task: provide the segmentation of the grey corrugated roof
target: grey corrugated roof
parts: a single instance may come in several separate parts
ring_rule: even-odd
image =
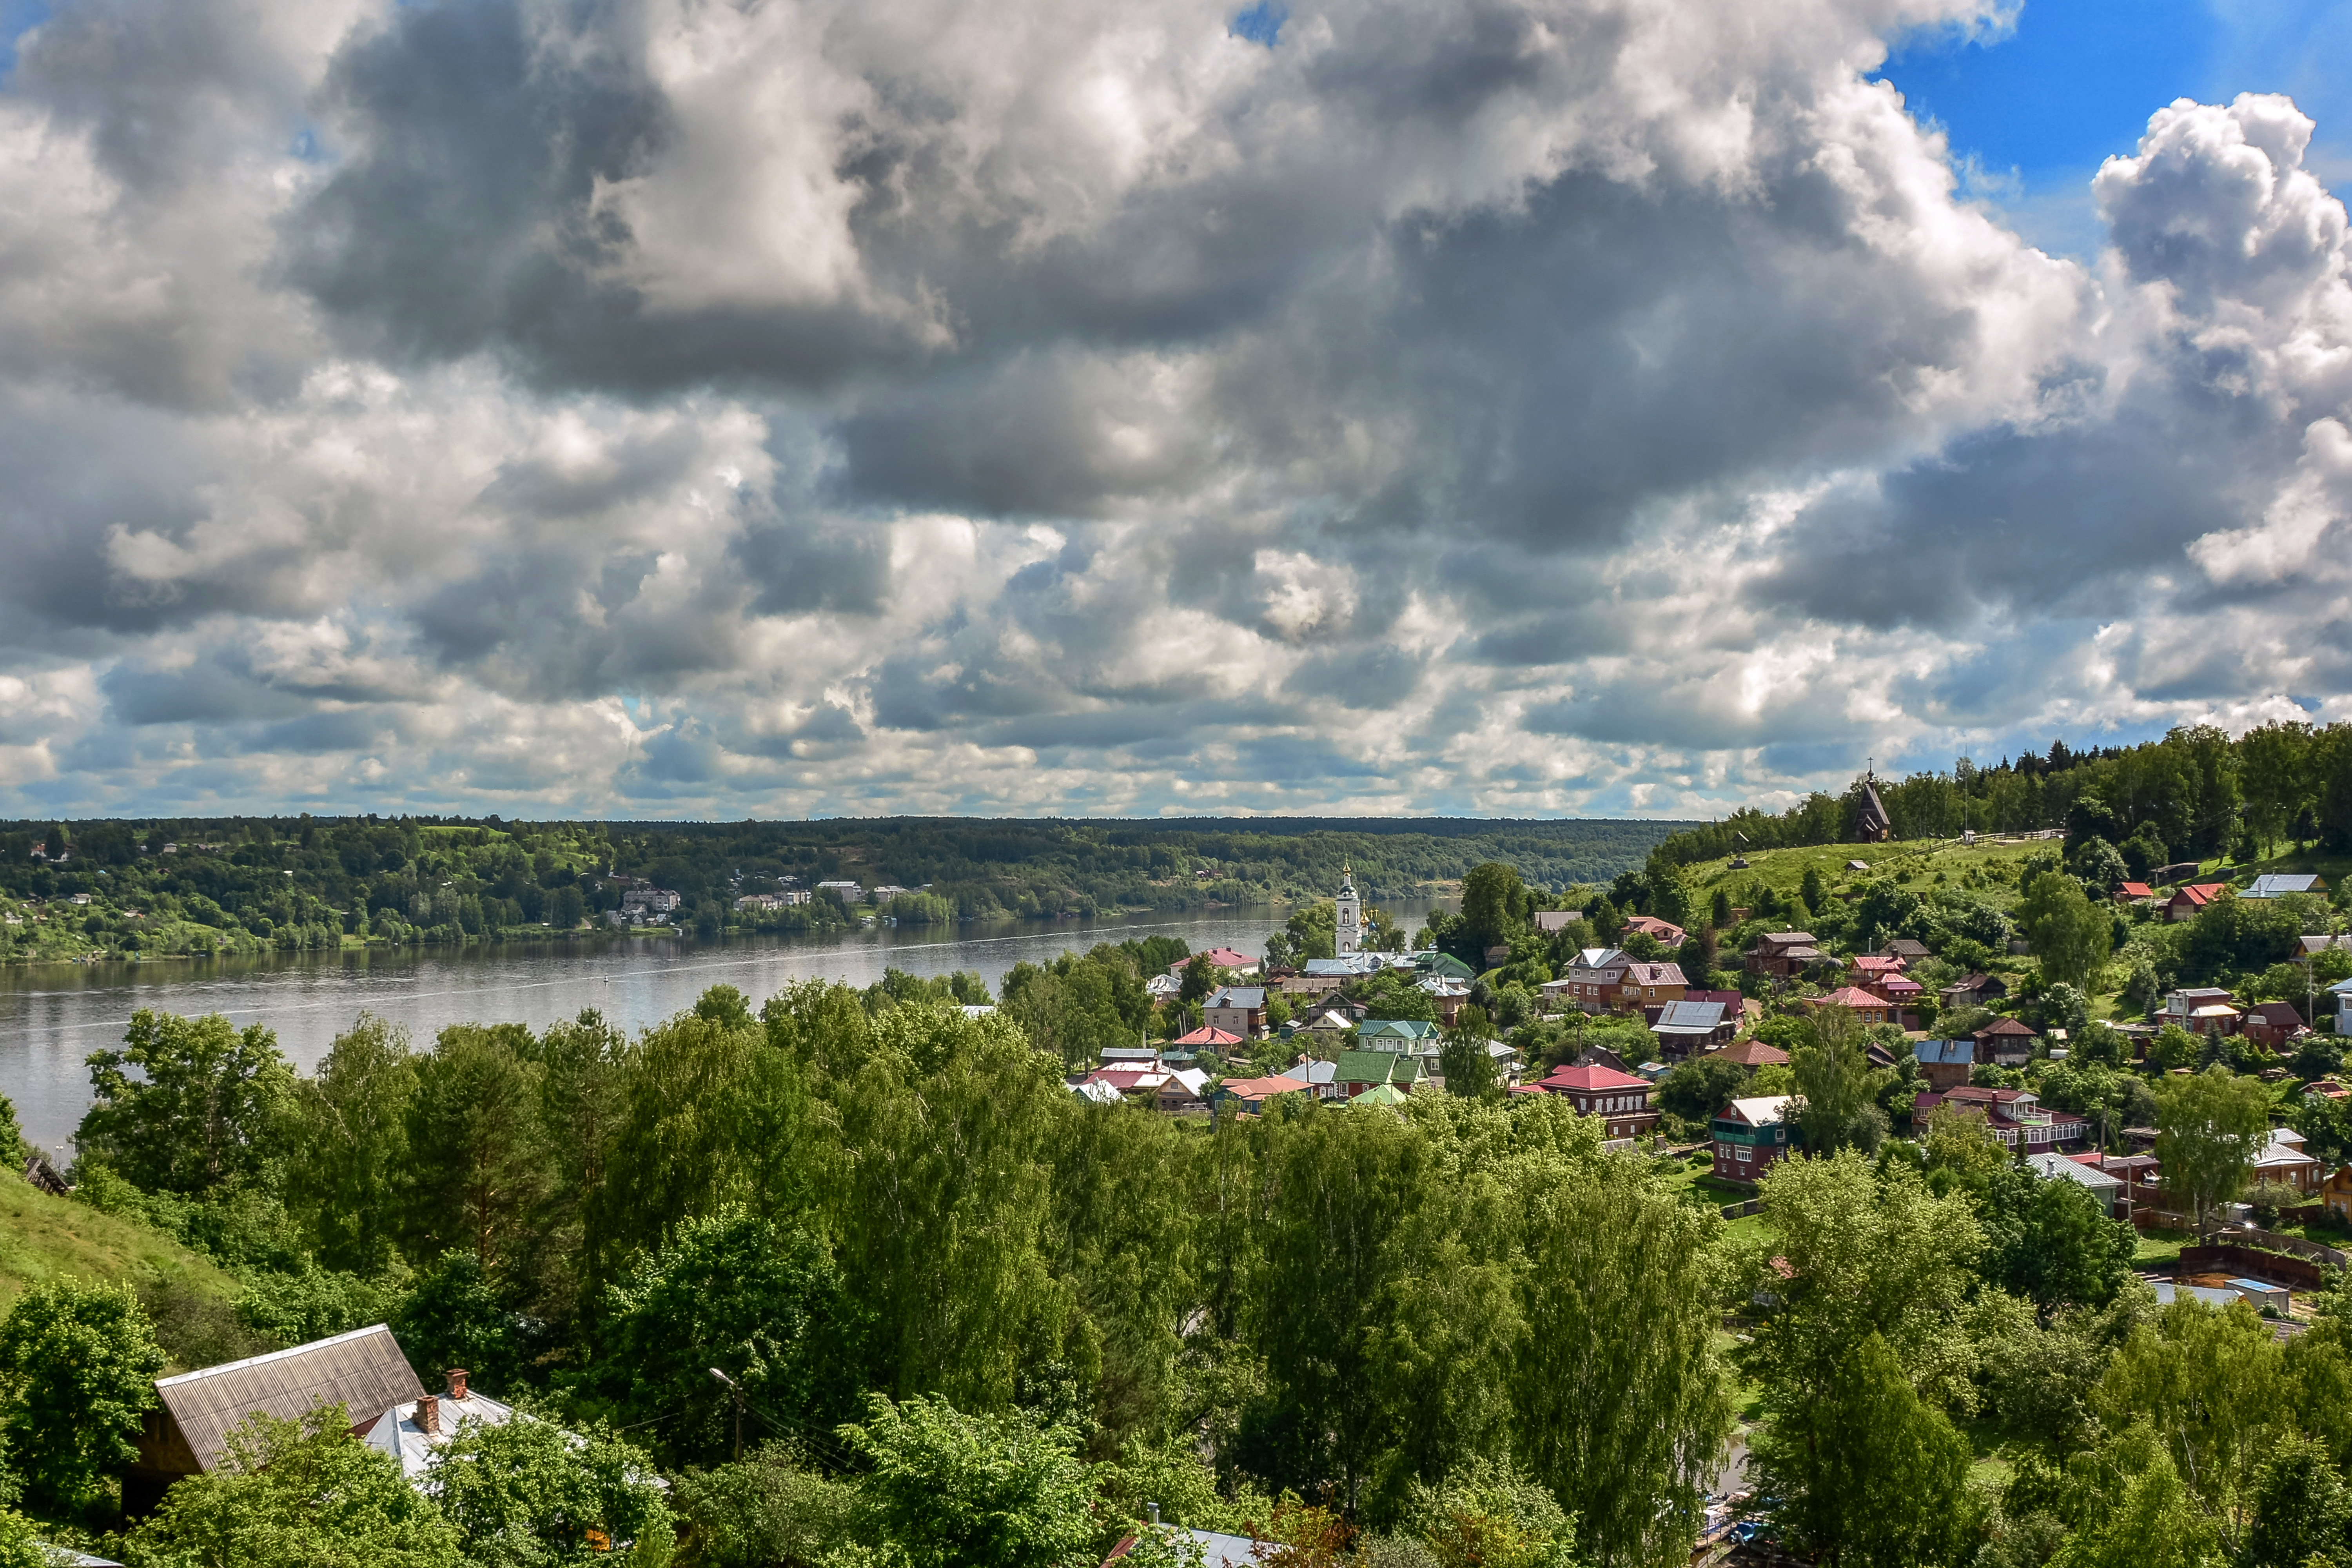
[[[259,1412],[279,1419],[299,1419],[319,1405],[343,1404],[354,1426],[372,1423],[388,1408],[421,1398],[424,1391],[387,1325],[378,1324],[310,1343],[158,1381],[155,1385],[163,1405],[205,1470],[215,1468],[223,1458],[226,1434],[251,1413]]]

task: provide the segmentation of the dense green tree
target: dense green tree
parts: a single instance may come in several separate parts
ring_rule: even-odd
[[[2310,1438],[2289,1436],[2264,1462],[2254,1485],[2253,1522],[2248,1536],[2247,1556],[2253,1568],[2304,1568],[2314,1560],[2338,1564],[2352,1556],[2352,1499],[2325,1447]]]
[[[1492,1031],[1483,1010],[1465,1005],[1457,1016],[1455,1026],[1442,1034],[1438,1065],[1447,1093],[1475,1100],[1495,1091],[1500,1084],[1496,1062],[1488,1048]]]
[[[1556,1497],[1580,1500],[1574,1532],[1582,1551],[1605,1568],[1675,1564],[1686,1562],[1720,1447],[1734,1426],[1727,1375],[1715,1351],[1715,1215],[1677,1203],[1628,1159],[1555,1156],[1526,1158],[1510,1173],[1523,1223],[1517,1307],[1526,1332],[1507,1359],[1516,1424],[1513,1450]]]
[[[1258,1223],[1259,1258],[1246,1332],[1265,1358],[1266,1394],[1243,1439],[1252,1463],[1271,1479],[1306,1490],[1329,1485],[1339,1504],[1352,1514],[1371,1495],[1391,1507],[1409,1476],[1444,1467],[1444,1456],[1496,1451],[1507,1435],[1501,1353],[1517,1333],[1517,1314],[1500,1260],[1503,1236],[1464,1237],[1458,1209],[1486,1184],[1450,1185],[1435,1179],[1436,1152],[1421,1126],[1385,1115],[1309,1108],[1266,1143],[1270,1199]],[[1475,1114],[1477,1107],[1448,1098],[1444,1104]]]
[[[841,1428],[842,1438],[866,1466],[861,1487],[879,1531],[912,1568],[1090,1568],[1097,1560],[1088,1476],[1065,1433],[1040,1427],[1023,1411],[991,1416],[963,1413],[943,1402],[920,1396],[896,1403],[877,1394],[871,1398],[866,1420]]]
[[[1460,915],[1462,923],[1455,939],[1462,951],[1456,953],[1478,971],[1487,967],[1484,954],[1494,947],[1506,947],[1524,926],[1525,890],[1517,869],[1501,862],[1490,862],[1474,868],[1464,879]]]
[[[833,1085],[825,1146],[812,1152],[818,1194],[847,1293],[874,1315],[865,1386],[898,1394],[932,1391],[972,1409],[993,1409],[1010,1402],[1021,1366],[1057,1358],[1073,1308],[1066,1285],[1054,1278],[1046,1252],[1052,1148],[1071,1102],[1054,1061],[1036,1051],[1003,1015],[973,1020],[943,1007],[899,1007],[876,1021],[870,1056],[853,1079]]]
[[[499,1426],[461,1420],[451,1440],[436,1455],[427,1479],[432,1494],[458,1536],[464,1561],[479,1568],[556,1568],[560,1565],[623,1563],[633,1568],[660,1568],[671,1557],[675,1525],[648,1457],[623,1439],[599,1431],[578,1436],[550,1423],[525,1416]]]
[[[523,1321],[488,1277],[475,1253],[454,1247],[423,1268],[391,1319],[391,1325],[410,1363],[430,1375],[458,1367],[467,1368],[486,1391],[514,1392],[532,1354]]]
[[[394,1256],[397,1226],[396,1185],[408,1163],[407,1111],[416,1090],[417,1076],[405,1031],[364,1012],[349,1030],[336,1037],[315,1076],[301,1080],[294,1098],[298,1124],[286,1183],[289,1205],[304,1225],[321,1261],[330,1268],[370,1274],[382,1270]]]
[[[153,1381],[166,1362],[135,1292],[131,1288],[58,1279],[33,1284],[17,1298],[0,1324],[0,1411],[5,1413],[7,1458],[38,1500],[67,1510],[93,1497],[137,1457],[132,1442],[144,1412],[154,1405]]]
[[[278,1568],[296,1563],[329,1568],[474,1568],[437,1506],[408,1482],[394,1458],[348,1436],[349,1412],[333,1405],[318,1407],[300,1424],[256,1414],[231,1433],[227,1458],[216,1470],[182,1479],[166,1491],[159,1509],[128,1535],[123,1554],[130,1568]]]
[[[1897,1164],[1880,1172],[1855,1152],[1825,1158],[1795,1155],[1776,1163],[1760,1184],[1775,1266],[1757,1268],[1752,1289],[1769,1301],[1739,1359],[1750,1378],[1765,1386],[1768,1413],[1827,1397],[1851,1349],[1874,1332],[1885,1342],[1921,1392],[1938,1405],[1964,1399],[1969,1355],[1959,1317],[1983,1244],[1982,1230],[1965,1194],[1937,1195],[1919,1174]]]
[[[2133,1332],[2107,1367],[2096,1401],[2102,1417],[2116,1431],[2140,1420],[2161,1444],[2190,1492],[2213,1520],[2226,1546],[2233,1553],[2244,1547],[2259,1474],[2293,1428],[2284,1351],[2262,1319],[2241,1300],[2218,1311],[2193,1300],[2180,1300]]]
[[[1659,1107],[1667,1113],[1695,1121],[1709,1120],[1731,1100],[1743,1093],[1751,1072],[1747,1067],[1711,1055],[1698,1055],[1675,1065],[1659,1079],[1656,1098]]]
[[[220,1014],[194,1019],[143,1008],[133,1014],[122,1048],[100,1050],[89,1057],[94,1100],[75,1137],[81,1158],[108,1165],[144,1190],[199,1196],[234,1180],[259,1177],[280,1151],[293,1109],[295,1079],[268,1030],[257,1024],[238,1031]]]
[[[1874,1102],[1877,1081],[1864,1051],[1862,1032],[1848,1009],[1825,1007],[1812,1021],[1812,1038],[1794,1047],[1790,1065],[1803,1102],[1797,1120],[1806,1148],[1824,1156],[1842,1149],[1874,1150],[1886,1131],[1886,1120]]]
[[[550,1185],[547,1151],[542,1140],[534,1043],[519,1026],[457,1025],[441,1030],[433,1051],[415,1060],[418,1085],[404,1115],[409,1151],[404,1194],[404,1233],[414,1255],[431,1257],[451,1247],[469,1250],[492,1278],[526,1268],[539,1235],[535,1223]]]
[[[2111,1301],[2127,1276],[2137,1248],[2137,1235],[2129,1224],[2111,1218],[2102,1199],[2079,1183],[2063,1178],[2044,1179],[2006,1159],[1976,1196],[1988,1243],[1980,1268],[1987,1282],[2032,1300],[2047,1313],[2063,1306],[2102,1307]]]
[[[2166,1202],[2190,1215],[2200,1237],[2208,1233],[2214,1209],[2233,1200],[2244,1184],[2268,1131],[2269,1096],[2258,1079],[2241,1078],[2216,1065],[2199,1074],[2164,1079],[2158,1089],[2159,1117],[2156,1155],[2160,1160]]]
[[[2031,879],[2017,911],[2019,928],[2023,931],[2045,978],[2081,986],[2093,978],[2112,952],[2113,922],[2109,911],[2087,898],[2080,882],[2063,872],[2051,869]]]
[[[736,1203],[756,1215],[786,1214],[808,1203],[809,1150],[803,1142],[808,1076],[854,1075],[864,1063],[876,1026],[845,986],[801,986],[772,997],[758,1021],[738,1021],[724,999],[647,1030],[625,1054],[618,1116],[596,1190],[588,1195],[583,1222],[603,1252],[651,1247],[688,1217]]]
[[[727,1455],[732,1439],[730,1401],[709,1375],[713,1366],[730,1374],[768,1421],[825,1429],[856,1412],[839,1374],[859,1364],[858,1324],[823,1242],[802,1230],[787,1231],[736,1208],[688,1222],[614,1289],[610,1312],[608,1368],[620,1384],[620,1406],[628,1421],[666,1419],[658,1431],[666,1456],[709,1464]]]
[[[2288,902],[2224,897],[2210,902],[2189,924],[2182,964],[2183,976],[2199,984],[2248,972],[2259,973],[2293,953],[2304,924]]]
[[[1943,1412],[1920,1398],[1905,1366],[1882,1336],[1874,1331],[1835,1357],[1817,1397],[1777,1406],[1755,1445],[1752,1466],[1760,1490],[1777,1500],[1773,1514],[1790,1545],[1834,1568],[1849,1563],[1901,1568],[1958,1562],[1972,1521],[1968,1479],[1971,1449]]]
[[[583,1010],[575,1019],[552,1025],[538,1043],[541,1122],[549,1156],[547,1197],[539,1209],[538,1229],[551,1252],[569,1260],[569,1268],[552,1277],[579,1283],[590,1296],[605,1277],[611,1245],[602,1202],[611,1149],[626,1110],[630,1053],[626,1037],[594,1010]]]

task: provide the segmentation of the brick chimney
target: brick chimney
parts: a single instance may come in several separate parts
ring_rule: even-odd
[[[446,1372],[448,1385],[448,1395],[451,1399],[461,1402],[467,1398],[467,1379],[469,1374],[467,1369],[454,1367]]]
[[[425,1434],[438,1434],[440,1430],[439,1402],[436,1396],[425,1394],[416,1402],[414,1417],[415,1424]]]

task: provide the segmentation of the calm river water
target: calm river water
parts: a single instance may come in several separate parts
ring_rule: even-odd
[[[609,937],[559,946],[520,945],[83,965],[0,968],[0,1082],[30,1141],[62,1154],[89,1100],[88,1053],[118,1043],[132,1011],[145,1006],[188,1014],[221,1012],[238,1024],[266,1023],[289,1058],[308,1070],[362,1008],[406,1026],[421,1044],[448,1023],[520,1020],[538,1029],[591,1006],[631,1031],[686,1009],[708,985],[731,983],[758,1003],[791,982],[818,977],[869,985],[891,965],[921,977],[973,969],[994,989],[1016,962],[1037,962],[1132,935],[1172,934],[1196,951],[1223,945],[1254,956],[1289,911],[1282,907],[1089,921],[860,931],[837,939],[751,939],[708,946],[671,937]],[[1410,931],[1432,906],[1401,900],[1386,907]]]

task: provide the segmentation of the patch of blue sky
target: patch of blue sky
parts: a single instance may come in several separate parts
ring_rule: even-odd
[[[2320,122],[2313,161],[2324,174],[2351,173],[2352,92],[2340,65],[2352,50],[2352,0],[2024,0],[2010,26],[1972,32],[1937,28],[1898,39],[1879,76],[1897,87],[1914,116],[1944,129],[1967,195],[1997,204],[2029,239],[2057,253],[2088,258],[2103,240],[2088,184],[2106,156],[2132,153],[2150,115],[2179,97],[2224,103],[2242,91],[2285,91]]]
[[[1277,44],[1281,29],[1287,18],[1287,7],[1272,0],[1258,0],[1255,4],[1235,15],[1229,27],[1230,35],[1273,48]]]
[[[17,61],[17,44],[23,35],[44,21],[53,9],[52,0],[0,0],[0,86],[4,86],[15,70]]]

